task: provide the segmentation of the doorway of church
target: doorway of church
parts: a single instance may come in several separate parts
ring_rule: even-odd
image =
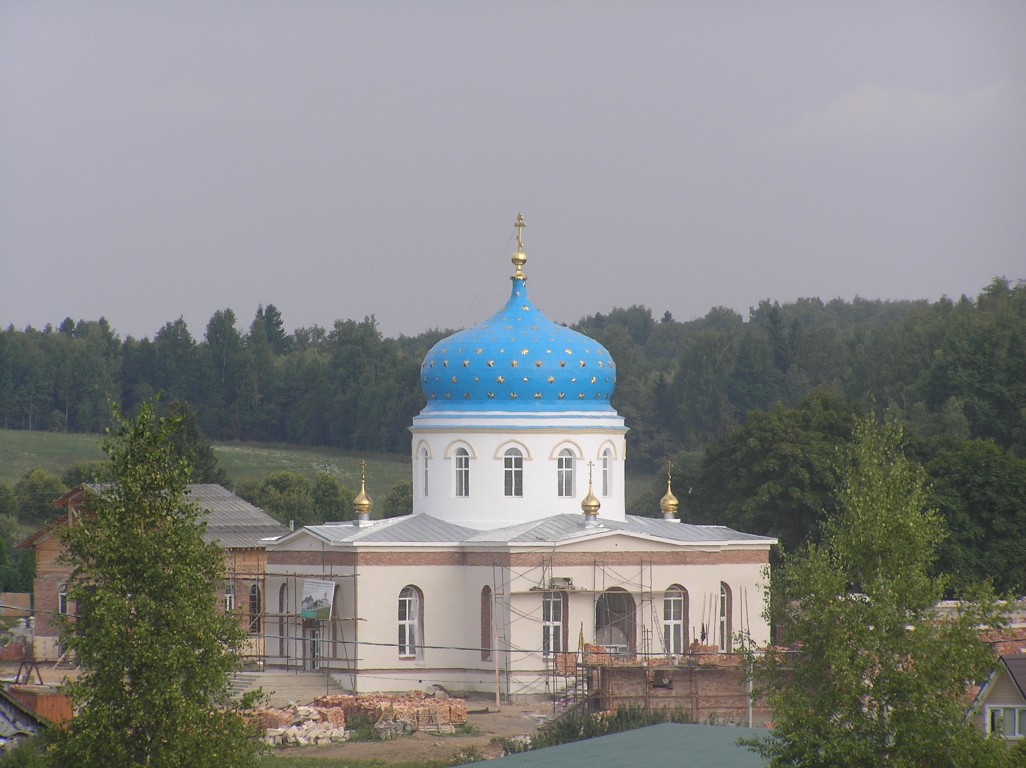
[[[304,632],[304,669],[308,671],[313,671],[317,670],[321,667],[320,648],[320,627],[305,627]]]

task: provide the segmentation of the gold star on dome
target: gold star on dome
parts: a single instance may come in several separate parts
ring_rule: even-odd
[[[470,394],[469,392],[465,392],[464,395],[464,399],[470,399]]]
[[[449,366],[449,362],[448,360],[444,360],[443,363],[443,367],[447,367]]]
[[[535,361],[535,363],[534,364],[536,368],[538,368],[542,367],[542,362],[540,361]]]
[[[599,360],[598,363],[598,365],[601,369],[603,366],[603,361]]]
[[[455,384],[459,381],[458,380],[456,376],[452,376],[451,379],[451,383]]]
[[[521,356],[525,356],[529,354],[529,350],[525,348],[520,351]]]
[[[560,360],[558,364],[560,366],[558,367],[565,368],[566,366],[566,365],[565,361]]]
[[[517,397],[518,397],[516,392],[510,392],[510,399],[517,399]]]
[[[475,376],[473,380],[475,383],[479,383],[480,380],[479,377]]]
[[[490,367],[494,367],[494,362],[493,360],[489,360],[488,362],[487,360],[487,366]]]
[[[534,399],[541,399],[542,396],[540,392],[536,392],[535,394],[534,392]]]
[[[590,382],[591,384],[595,384],[597,382],[597,378],[593,376],[592,378],[591,376]]]
[[[558,392],[558,398],[559,400],[563,400],[565,397],[565,393],[560,392],[559,394]]]
[[[510,363],[511,367],[515,368],[518,367],[518,361],[516,360],[512,360]]]
[[[567,348],[567,349],[564,350],[567,355],[573,355],[572,350],[571,350]]]
[[[489,399],[494,399],[495,396],[494,393],[490,392],[486,394]]]
[[[479,355],[483,353],[483,349],[482,348],[478,348],[475,350],[475,354]]]
[[[445,399],[450,400],[451,400],[451,394],[447,392],[446,394],[445,392]]]
[[[586,367],[586,364],[584,360],[579,360],[579,364],[581,368]]]
[[[522,378],[522,382],[524,383],[528,383],[529,379],[526,376]]]
[[[555,379],[553,375],[552,377],[551,375],[547,377],[547,382],[551,384],[554,383]]]
[[[579,393],[578,398],[579,399],[584,399],[585,397],[584,393]]]
[[[572,382],[570,383],[576,383],[577,379],[576,377],[572,377],[570,381]]]
[[[501,376],[496,377],[496,382],[499,384],[503,384],[505,380],[504,381],[504,377],[500,375]]]
[[[524,305],[520,308],[524,311],[529,311],[530,309],[529,305]]]
[[[435,362],[433,361],[431,361],[429,365],[430,368],[434,368],[435,366]]]
[[[469,367],[469,360],[464,360],[462,363],[462,367],[467,368],[465,367]]]

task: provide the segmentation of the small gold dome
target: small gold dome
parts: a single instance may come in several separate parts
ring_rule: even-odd
[[[527,280],[522,269],[527,260],[523,247],[522,235],[523,229],[526,225],[522,213],[518,213],[517,219],[515,225],[517,232],[517,251],[512,255],[511,260],[516,269],[512,279]]]
[[[672,479],[672,475],[668,467],[667,480],[667,489],[665,494],[661,499],[659,503],[660,508],[665,518],[675,516],[679,506],[679,502],[672,492],[671,485]]]
[[[589,482],[589,490],[587,496],[582,500],[581,505],[582,510],[586,516],[597,516],[599,510],[601,506],[599,499],[595,496]]]
[[[581,503],[581,508],[587,519],[594,520],[597,516],[601,503],[597,497],[593,494],[592,472],[593,468],[593,463],[589,461],[588,466],[589,470],[588,485],[588,493]]]
[[[365,462],[361,462],[361,488],[359,493],[354,500],[354,508],[358,514],[364,515],[370,513],[373,503],[371,497],[366,493],[365,486]]]

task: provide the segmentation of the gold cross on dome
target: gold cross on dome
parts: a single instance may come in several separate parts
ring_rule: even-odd
[[[518,213],[515,225],[517,232],[517,247],[518,251],[523,251],[523,243],[522,239],[523,229],[526,226],[524,218],[522,213]]]

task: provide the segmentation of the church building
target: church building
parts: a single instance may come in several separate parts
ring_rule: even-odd
[[[358,520],[303,527],[267,543],[265,657],[268,665],[325,670],[346,688],[359,692],[423,689],[435,684],[457,691],[501,691],[506,697],[554,693],[560,672],[584,645],[599,646],[611,658],[655,658],[681,664],[699,646],[707,653],[731,654],[741,633],[762,647],[771,639],[763,614],[771,538],[738,532],[725,527],[680,523],[669,482],[659,518],[626,515],[624,485],[628,427],[610,403],[616,381],[616,363],[598,342],[547,319],[529,299],[522,234],[524,218],[518,217],[510,299],[494,316],[438,342],[423,359],[420,378],[427,404],[412,422],[413,514],[403,517],[372,521],[365,487],[356,500]]]

